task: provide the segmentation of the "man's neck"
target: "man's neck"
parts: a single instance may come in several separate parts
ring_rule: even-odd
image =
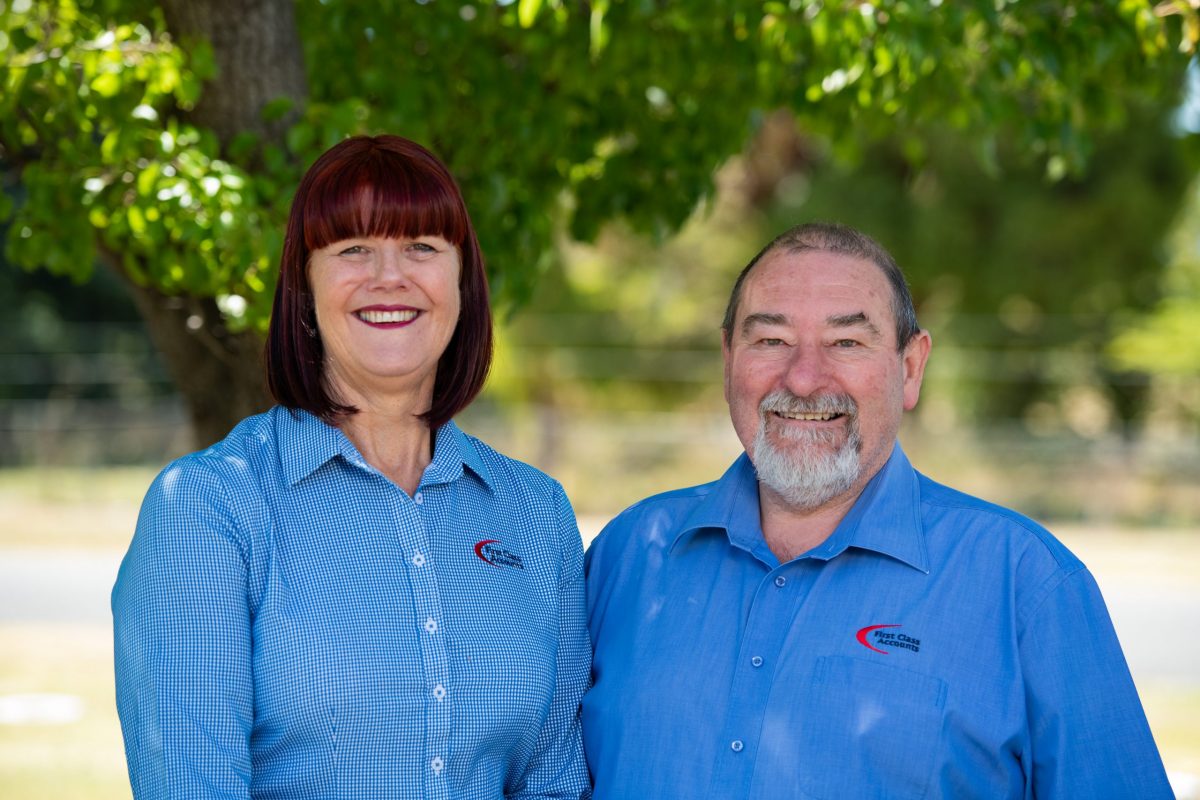
[[[867,481],[863,481],[844,493],[815,508],[799,509],[791,506],[767,486],[759,483],[759,500],[761,525],[766,544],[781,563],[785,563],[823,543],[831,535],[859,497]]]

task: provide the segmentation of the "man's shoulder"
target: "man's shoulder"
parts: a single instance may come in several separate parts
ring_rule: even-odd
[[[715,480],[710,482],[666,491],[646,497],[630,506],[614,519],[614,522],[625,517],[636,517],[646,515],[677,513],[683,510],[691,510],[694,506],[708,497],[716,488],[719,482]]]
[[[628,507],[607,524],[591,545],[590,552],[598,553],[608,550],[640,549],[649,547],[660,548],[669,548],[683,525],[687,522],[694,509],[712,494],[720,481],[713,481],[708,483],[666,491],[648,497]]]
[[[978,540],[979,545],[989,543],[1009,551],[1020,551],[1026,558],[1045,562],[1046,566],[1069,572],[1083,567],[1082,563],[1067,547],[1044,526],[1031,518],[1015,510],[939,483],[918,472],[923,520],[928,531],[945,528],[949,534],[957,538],[970,537]]]

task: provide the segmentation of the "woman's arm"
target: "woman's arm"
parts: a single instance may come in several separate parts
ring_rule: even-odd
[[[591,645],[586,625],[583,571],[583,549],[573,510],[561,487],[557,485],[558,532],[563,560],[563,567],[558,588],[559,636],[556,664],[556,684],[550,710],[537,742],[537,747],[519,791],[510,796],[516,800],[586,800],[591,797],[591,787],[583,752],[579,712],[581,700],[590,683]]]
[[[248,743],[253,720],[250,612],[247,599],[247,543],[236,523],[226,488],[215,474],[191,456],[166,468],[151,487],[143,503],[134,539],[119,572],[112,596],[117,700],[134,796],[139,800],[188,797],[248,798],[251,770]]]

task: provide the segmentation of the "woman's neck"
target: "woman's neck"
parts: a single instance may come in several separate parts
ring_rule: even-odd
[[[340,395],[344,401],[357,408],[358,412],[339,421],[339,427],[360,452],[366,461],[410,495],[415,493],[425,469],[431,461],[433,448],[432,433],[424,420],[419,415],[429,410],[430,397],[417,398],[410,394],[382,397],[364,396],[342,391]]]

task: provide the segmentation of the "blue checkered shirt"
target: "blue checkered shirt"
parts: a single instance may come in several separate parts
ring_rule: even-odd
[[[368,464],[343,433],[308,414],[277,408],[241,422],[223,442],[169,464],[150,488],[113,593],[117,699],[135,797],[162,798],[579,798],[591,796],[580,741],[578,707],[589,680],[590,650],[585,624],[581,544],[572,509],[559,484],[533,468],[504,457],[449,423],[438,431],[433,459],[411,498]]]

